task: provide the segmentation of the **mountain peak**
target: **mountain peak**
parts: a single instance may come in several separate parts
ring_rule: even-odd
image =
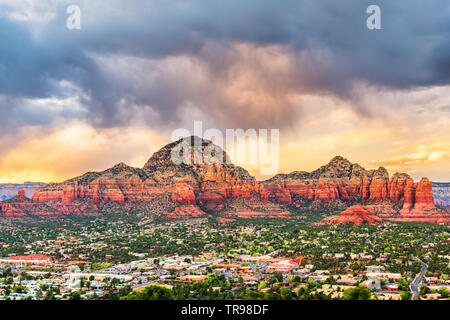
[[[346,176],[348,177],[351,176],[353,165],[350,161],[343,157],[339,155],[331,159],[329,163],[312,172],[311,171],[311,176],[315,178],[322,177],[338,177],[338,178]]]
[[[350,161],[342,156],[338,155],[334,157],[330,160],[330,163],[337,162],[350,162]]]
[[[212,141],[195,136],[188,137],[182,138],[165,146],[158,151],[154,153],[144,166],[143,170],[152,170],[157,167],[190,166],[188,167],[201,166],[207,163],[211,163],[218,162],[222,164],[231,164],[231,161],[225,151],[219,146],[214,144]],[[214,147],[210,149],[206,149],[212,146]],[[172,158],[175,156],[177,161]],[[217,153],[221,152],[222,156]]]
[[[118,169],[126,168],[129,166],[125,164],[126,163],[121,162],[120,163],[115,165],[113,168]]]
[[[336,167],[341,166],[351,166],[352,164],[349,160],[339,155],[337,155],[331,159],[327,165],[328,166],[332,166]]]

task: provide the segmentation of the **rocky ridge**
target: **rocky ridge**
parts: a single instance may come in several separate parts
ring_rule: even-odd
[[[31,200],[27,199],[23,201],[30,207],[39,208],[41,203],[46,205],[45,213],[59,214],[88,215],[121,211],[129,212],[133,211],[140,212],[173,218],[188,216],[198,217],[208,212],[228,211],[232,213],[237,210],[227,207],[227,200],[234,198],[261,202],[258,182],[244,169],[231,164],[226,153],[210,141],[201,139],[196,136],[188,139],[181,139],[162,148],[151,157],[143,168],[134,168],[121,163],[102,172],[90,172],[62,183],[53,183],[37,189]],[[178,152],[184,155],[180,158],[185,162],[177,164],[172,161],[172,155]],[[0,216],[13,216],[13,210],[1,210]],[[28,211],[28,215],[40,215],[38,209]],[[11,201],[10,206],[19,207],[24,205]],[[200,164],[190,160],[201,159]],[[275,205],[275,211],[283,211]],[[18,213],[17,217],[24,216]]]
[[[68,215],[88,216],[123,212],[161,216],[170,218],[189,217],[198,217],[210,213],[224,216],[257,217],[287,217],[291,214],[288,209],[297,208],[322,209],[326,207],[334,208],[339,207],[345,208],[358,204],[383,206],[383,210],[375,211],[385,215],[418,216],[438,213],[433,201],[432,184],[426,177],[416,184],[408,174],[396,173],[390,178],[386,169],[381,167],[376,170],[368,170],[339,156],[335,157],[327,164],[312,172],[296,171],[289,174],[279,174],[268,180],[259,182],[244,169],[231,163],[226,153],[210,141],[190,136],[167,145],[155,153],[142,168],[134,168],[121,163],[102,172],[89,172],[81,176],[59,183],[48,184],[36,190],[31,200],[19,196],[1,203],[0,216],[17,217],[27,216]]]

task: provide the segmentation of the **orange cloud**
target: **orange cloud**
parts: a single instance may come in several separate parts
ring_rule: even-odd
[[[66,127],[55,131],[48,135],[43,137],[27,139],[5,154],[0,160],[0,182],[20,182],[29,181],[58,182],[84,173],[88,171],[104,170],[120,162],[125,162],[132,166],[142,167],[154,151],[165,143],[164,139],[151,130],[137,127],[121,129],[108,129],[96,130],[89,126],[81,123],[73,123]]]

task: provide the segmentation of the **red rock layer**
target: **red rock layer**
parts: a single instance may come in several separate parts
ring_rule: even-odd
[[[423,213],[415,212],[411,214],[402,214],[398,216],[391,216],[382,217],[387,220],[401,222],[416,222],[420,223],[443,224],[450,224],[450,214],[436,213]]]
[[[390,179],[385,168],[369,171],[341,157],[336,157],[328,164],[312,172],[294,172],[288,175],[280,175],[259,184],[247,171],[228,162],[226,153],[214,153],[223,156],[221,163],[214,162],[214,157],[203,152],[214,144],[210,141],[193,138],[193,140],[180,140],[164,147],[154,154],[142,169],[130,167],[121,163],[103,172],[89,172],[84,175],[59,184],[49,184],[36,190],[30,202],[22,192],[13,203],[2,204],[2,215],[18,216],[26,214],[39,215],[39,208],[43,208],[41,214],[65,214],[86,215],[94,214],[104,209],[118,206],[126,210],[137,208],[143,203],[151,203],[156,199],[167,198],[170,203],[163,205],[162,209],[170,208],[166,215],[176,206],[199,206],[201,210],[220,211],[227,207],[227,202],[237,198],[249,201],[257,197],[259,202],[270,208],[269,200],[282,204],[299,206],[310,201],[317,203],[346,201],[352,203],[382,203],[388,200],[395,202],[405,201],[402,212],[410,214],[417,210],[421,212],[432,209],[434,205],[430,181],[423,179],[417,186],[407,174],[396,174]],[[204,159],[201,163],[189,163],[176,164],[171,157],[178,154],[180,145],[191,152],[182,159]],[[252,209],[248,212],[265,212],[269,210]]]
[[[189,206],[182,206],[175,208],[175,210],[167,215],[168,218],[175,219],[183,217],[200,217],[206,214],[202,211],[196,206],[192,205]]]
[[[365,223],[373,224],[382,222],[383,220],[375,215],[374,211],[371,208],[360,205],[356,205],[346,209],[346,210],[335,216],[331,216],[324,219],[319,223],[324,224],[352,224],[359,225]]]
[[[286,218],[291,216],[290,212],[285,211],[283,212],[268,212],[248,211],[239,211],[235,213],[235,216],[241,218],[258,218],[263,217],[278,218]]]
[[[367,171],[358,165],[352,163],[341,157],[335,157],[330,163],[311,173],[303,172],[294,172],[288,175],[279,175],[262,183],[265,194],[261,198],[270,199],[288,205],[294,204],[295,198],[300,199],[328,202],[339,200],[357,203],[384,203],[388,201],[396,203],[403,201],[402,213],[421,213],[435,208],[433,199],[432,184],[427,178],[423,178],[418,184],[414,184],[413,180],[409,175],[402,173],[395,173],[390,180],[387,170],[381,167],[377,170]],[[300,200],[296,202],[297,206],[304,200]]]
[[[33,201],[25,197],[25,192],[19,191],[17,196],[9,200],[4,201],[0,203],[0,217],[15,218],[21,218],[29,216],[44,216],[61,214],[60,211],[41,203]]]
[[[0,216],[3,217],[11,218],[14,217],[24,217],[27,215],[20,209],[16,208],[12,205],[9,203],[1,203],[0,212]]]
[[[419,215],[435,209],[436,207],[434,203],[432,191],[432,182],[426,178],[422,178],[420,182],[416,184],[413,183],[412,179],[408,180],[405,190],[404,203],[403,208],[399,211],[403,215]]]
[[[152,156],[143,169],[133,168],[121,163],[103,172],[91,172],[79,177],[60,184],[50,184],[38,189],[33,196],[34,201],[48,204],[64,213],[92,211],[93,207],[100,211],[107,204],[112,202],[127,208],[139,203],[150,202],[162,195],[168,194],[170,199],[175,206],[184,206],[197,205],[207,210],[222,210],[227,199],[236,198],[249,199],[260,192],[258,182],[245,170],[226,162],[222,163],[204,161],[198,164],[176,164],[171,160],[172,153],[178,146],[183,145],[189,149],[196,158],[200,155],[199,150],[188,142],[180,140],[163,148]],[[211,141],[200,140],[200,147],[204,149],[212,145]],[[172,212],[171,217],[179,215]],[[227,158],[225,152],[223,158]]]

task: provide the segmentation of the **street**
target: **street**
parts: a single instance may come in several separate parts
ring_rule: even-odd
[[[412,292],[411,300],[419,300],[419,285],[426,272],[427,268],[427,266],[426,264],[416,257],[412,255],[413,260],[415,260],[421,263],[422,267],[422,268],[419,274],[418,274],[410,285],[410,288]]]

